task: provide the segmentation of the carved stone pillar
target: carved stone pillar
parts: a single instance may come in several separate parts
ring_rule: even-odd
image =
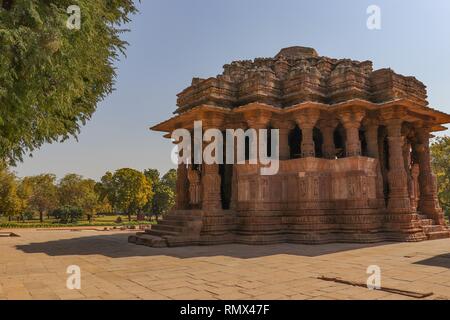
[[[346,157],[361,156],[361,142],[359,138],[359,129],[361,125],[361,121],[365,115],[365,111],[360,111],[348,110],[338,114],[346,132]]]
[[[364,125],[365,129],[365,135],[367,146],[367,150],[368,156],[372,158],[379,159],[379,155],[378,136],[378,124],[375,122],[371,122],[367,121]]]
[[[411,199],[412,199],[413,195],[413,179],[411,169],[411,145],[407,138],[405,136],[404,143],[402,151],[403,149],[403,157],[405,170],[407,175],[408,185],[408,191],[410,198]],[[412,201],[411,202],[411,204],[414,209],[414,207]]]
[[[420,191],[419,210],[421,213],[426,215],[440,225],[444,225],[445,221],[442,209],[440,207],[437,194],[437,181],[435,176],[432,171],[431,164],[431,158],[429,145],[430,135],[430,127],[422,127],[417,130],[418,143],[415,147],[418,158],[420,171],[419,176]]]
[[[313,138],[313,131],[316,124],[318,120],[320,115],[320,111],[316,109],[307,109],[299,111],[295,116],[295,119],[302,133],[301,150],[301,158],[310,157],[315,157],[315,146]]]
[[[237,210],[238,208],[238,175],[237,177],[238,172],[238,168],[239,164],[237,163],[238,159],[238,154],[237,156],[238,148],[237,141],[235,141],[234,146],[234,156],[233,167],[231,192],[230,207],[231,210]],[[246,124],[244,123],[233,123],[232,128],[236,130],[241,129],[245,130],[246,128]]]
[[[267,141],[261,140],[259,139],[260,135],[260,130],[267,129],[271,115],[271,112],[255,111],[244,113],[244,117],[250,129],[255,129],[257,136],[257,145],[256,156],[259,160],[259,149],[262,148],[267,150]]]
[[[197,208],[200,206],[201,202],[201,182],[200,173],[196,170],[194,170],[191,165],[187,172],[188,179],[189,183],[189,204],[190,204],[192,208]]]
[[[189,186],[187,174],[187,169],[186,164],[179,164],[177,169],[176,194],[176,204],[175,206],[177,210],[180,210],[187,209],[189,201],[187,195],[188,197],[188,190]]]
[[[325,119],[319,122],[319,127],[321,131],[323,137],[322,152],[324,158],[329,159],[335,159],[336,155],[336,150],[334,140],[334,132],[338,124],[338,121],[333,119]]]
[[[384,187],[383,176],[381,167],[379,150],[378,135],[378,131],[379,125],[377,121],[371,119],[364,122],[365,134],[366,141],[367,145],[367,152],[369,157],[377,159],[377,199],[380,199],[384,204]]]
[[[219,171],[219,164],[208,164],[203,161],[202,168],[202,177],[201,181],[202,189],[202,208],[206,214],[210,211],[216,211],[222,209],[221,193],[221,177]],[[223,126],[223,119],[213,117],[209,118],[207,122],[203,124],[203,128],[206,132],[209,128],[219,129]],[[202,151],[204,151],[205,146],[203,146]]]
[[[273,120],[272,124],[274,128],[279,130],[279,160],[286,160],[290,159],[289,135],[290,131],[294,128],[294,124],[288,121]]]
[[[412,167],[411,172],[412,179],[411,186],[411,191],[412,189],[411,196],[411,205],[415,212],[418,208],[418,205],[420,197],[420,192],[419,177],[420,169],[418,164],[414,164]]]
[[[393,119],[385,121],[386,123],[388,134],[389,156],[389,169],[388,176],[389,190],[388,209],[392,212],[408,213],[411,211],[411,207],[408,189],[408,182],[407,175],[404,164],[403,153],[404,138],[401,134],[401,130],[403,121],[402,119]]]
[[[202,209],[205,211],[212,211],[221,210],[222,206],[221,199],[221,177],[219,173],[219,164],[203,164],[202,189],[203,194],[202,201]]]

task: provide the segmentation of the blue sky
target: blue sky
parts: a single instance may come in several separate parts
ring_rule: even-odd
[[[320,55],[338,58],[349,58],[357,60],[372,60],[375,69],[389,67],[402,74],[415,76],[427,85],[430,105],[443,111],[450,112],[450,0],[419,1],[393,0],[348,0],[336,1],[314,0],[143,0],[139,6],[140,11],[128,26],[132,31],[124,36],[130,44],[126,57],[117,63],[118,73],[116,91],[101,103],[92,119],[82,130],[77,142],[73,139],[60,144],[45,145],[30,158],[26,159],[14,169],[21,176],[50,172],[60,177],[67,173],[78,173],[98,180],[106,171],[126,167],[139,169],[156,168],[164,172],[173,166],[170,160],[171,143],[159,133],[149,131],[149,127],[170,117],[175,109],[176,95],[190,84],[192,77],[209,77],[221,73],[223,65],[235,60],[274,56],[281,48],[296,45],[315,47]],[[367,7],[374,4],[381,8],[381,30],[370,30],[366,28]]]

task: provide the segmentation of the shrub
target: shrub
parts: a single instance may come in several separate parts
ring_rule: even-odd
[[[52,212],[52,214],[55,218],[59,220],[59,222],[64,224],[71,223],[75,223],[82,218],[83,213],[81,209],[77,207],[69,206],[64,206],[62,207],[57,209]]]
[[[22,218],[25,220],[32,220],[34,216],[34,214],[32,212],[28,211],[27,211],[22,214]]]

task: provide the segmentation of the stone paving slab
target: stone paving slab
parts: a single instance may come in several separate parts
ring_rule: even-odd
[[[434,292],[428,299],[450,299],[450,239],[413,243],[382,243],[370,245],[348,244],[305,245],[287,244],[260,246],[249,246],[236,244],[206,247],[150,248],[127,243],[128,232],[87,230],[79,231],[57,230],[14,230],[20,237],[0,237],[0,299],[200,299],[362,299],[366,300],[385,299],[415,299],[405,296],[316,279],[321,276],[341,278],[345,280],[366,283],[367,277],[366,270],[369,265],[379,265],[382,273],[382,286],[421,292]],[[77,265],[82,269],[81,290],[70,290],[66,288],[67,275],[66,270],[69,265]]]

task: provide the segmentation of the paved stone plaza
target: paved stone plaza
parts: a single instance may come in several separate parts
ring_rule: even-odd
[[[434,292],[428,299],[450,299],[450,239],[446,239],[416,243],[386,243],[370,245],[348,244],[306,245],[284,244],[263,246],[227,245],[203,247],[151,248],[127,243],[128,231],[60,231],[14,230],[20,237],[0,237],[0,299],[414,299],[406,296],[319,280],[320,276],[334,277],[365,283],[368,276],[365,271],[369,265],[379,265],[382,271],[382,286],[424,293]],[[82,287],[80,291],[66,289],[66,270],[69,265],[81,266],[82,278]]]

